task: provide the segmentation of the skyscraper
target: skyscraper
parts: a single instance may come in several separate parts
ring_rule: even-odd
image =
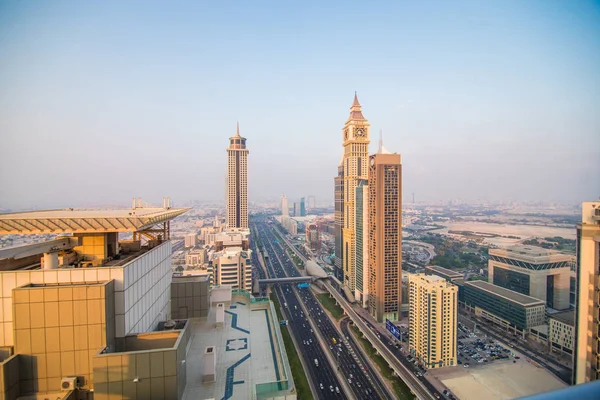
[[[284,193],[281,199],[281,210],[282,216],[288,216],[289,214],[289,210],[287,197]]]
[[[226,212],[227,221],[226,221],[228,229],[237,228],[248,229],[248,208],[247,185],[247,160],[249,151],[246,147],[246,138],[240,136],[238,123],[236,129],[236,135],[230,138],[230,145],[227,150],[228,158]]]
[[[457,361],[457,320],[458,288],[442,277],[422,274],[411,274],[409,278],[409,351],[414,356],[427,368],[433,368],[456,365]]]
[[[294,202],[293,206],[294,212],[294,217],[300,217],[301,215],[301,207],[300,202]]]
[[[343,128],[343,141],[344,153],[343,160],[344,182],[344,224],[342,229],[343,275],[343,283],[354,293],[356,285],[355,268],[355,190],[359,179],[367,179],[368,169],[368,152],[370,125],[363,115],[361,106],[355,93],[354,100],[350,110],[350,115]]]
[[[368,248],[369,242],[368,238],[369,220],[369,203],[368,180],[359,180],[356,190],[355,200],[356,206],[356,244],[355,267],[356,281],[355,298],[360,302],[363,307],[367,307],[369,277],[368,266]]]
[[[341,281],[343,280],[343,242],[342,231],[344,224],[344,179],[343,156],[338,167],[338,174],[334,179],[334,193],[335,205],[334,222],[335,244],[334,273],[335,277]]]
[[[600,202],[583,202],[582,207],[582,222],[577,225],[577,290],[575,328],[575,343],[573,373],[573,383],[578,384],[600,379]]]
[[[316,203],[315,196],[311,195],[312,196],[308,196],[308,201],[307,208],[311,210],[314,210],[316,207]]]
[[[301,217],[306,216],[306,208],[305,199],[303,196],[300,200],[300,215]]]
[[[369,311],[379,322],[383,322],[386,318],[393,321],[400,319],[402,280],[402,218],[401,207],[402,203],[401,158],[399,154],[391,154],[381,146],[378,153],[369,157],[368,186],[369,194],[368,199],[369,203],[368,210],[369,214],[368,243],[369,248],[368,257],[368,290],[369,294],[368,305]]]

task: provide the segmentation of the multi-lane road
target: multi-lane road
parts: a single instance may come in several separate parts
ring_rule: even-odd
[[[388,392],[376,373],[372,371],[360,356],[360,351],[353,342],[346,340],[340,333],[309,289],[299,289],[293,284],[277,285],[275,291],[283,307],[300,354],[304,359],[308,375],[311,380],[319,398],[343,398],[362,399],[393,398]],[[275,277],[301,276],[285,250],[281,245],[268,224],[263,221],[255,221],[253,226],[263,247],[265,263],[270,276]]]
[[[330,284],[326,282],[325,286],[347,312],[353,321],[365,334],[367,338],[381,353],[391,363],[393,368],[408,385],[418,398],[425,399],[430,399],[441,398],[439,392],[426,378],[423,374],[416,370],[417,368],[407,360],[405,356],[401,352],[393,343],[380,335],[372,324],[357,313],[340,293],[336,292]],[[307,260],[303,254],[295,252],[305,263]]]

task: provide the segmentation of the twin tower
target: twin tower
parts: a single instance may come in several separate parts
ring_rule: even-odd
[[[395,321],[401,317],[402,265],[401,172],[401,158],[399,154],[392,154],[385,150],[380,139],[378,153],[369,156],[368,148],[370,141],[370,125],[362,113],[362,108],[355,93],[353,104],[350,108],[350,115],[343,128],[343,155],[338,168],[338,175],[334,178],[335,188],[335,266],[336,276],[370,312],[378,321],[383,322],[386,318]]]

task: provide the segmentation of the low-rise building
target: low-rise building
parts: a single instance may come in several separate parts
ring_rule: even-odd
[[[189,251],[186,255],[186,265],[191,266],[200,266],[207,262],[207,252],[205,248],[196,248]]]
[[[574,343],[574,333],[575,315],[574,311],[568,311],[559,313],[548,316],[548,337],[550,350],[565,353],[569,355],[573,355]]]
[[[233,288],[251,291],[252,287],[252,277],[251,250],[244,250],[240,247],[228,247],[220,251],[214,253],[211,262],[214,285],[229,285]]]
[[[184,239],[185,239],[185,247],[195,247],[197,244],[197,234],[195,233],[191,233],[187,235],[186,235]]]
[[[525,335],[529,328],[545,324],[545,302],[541,300],[483,281],[470,281],[464,282],[458,281],[462,288],[462,292],[461,296],[467,308],[473,310],[475,314],[503,327]]]

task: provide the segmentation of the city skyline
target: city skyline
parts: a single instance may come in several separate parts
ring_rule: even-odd
[[[415,192],[417,201],[432,201],[452,198],[531,201],[540,200],[574,204],[599,195],[591,183],[600,179],[598,95],[600,55],[599,8],[597,2],[557,3],[534,2],[470,3],[466,12],[445,4],[399,4],[367,7],[344,4],[289,6],[243,5],[235,7],[180,2],[176,8],[158,5],[143,8],[116,3],[94,4],[4,2],[0,7],[0,49],[9,61],[0,68],[0,145],[11,150],[0,160],[0,208],[74,206],[81,193],[101,204],[120,202],[133,196],[153,200],[168,194],[176,201],[220,200],[224,183],[221,179],[205,180],[200,191],[186,185],[207,170],[226,170],[221,143],[230,133],[233,121],[240,120],[253,144],[253,156],[249,166],[250,203],[286,193],[291,200],[312,192],[320,201],[333,200],[330,184],[338,157],[340,120],[345,117],[348,99],[356,89],[376,131],[383,129],[388,148],[403,154],[406,197]],[[74,167],[91,178],[55,190],[58,171]],[[163,162],[152,174],[137,173],[134,185],[122,176],[138,168],[140,154]],[[310,117],[310,124],[289,124],[300,112]],[[110,167],[99,169],[87,167],[112,159]],[[364,48],[365,56],[357,58],[351,46]],[[110,181],[111,191],[91,182]],[[150,182],[160,178],[165,184],[159,188]]]

